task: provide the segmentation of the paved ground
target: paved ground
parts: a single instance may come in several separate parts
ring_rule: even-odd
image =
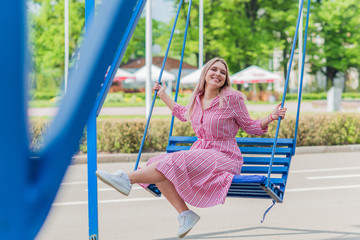
[[[198,224],[190,233],[187,239],[208,239],[287,240],[336,240],[342,239],[349,240],[360,239],[360,152],[333,152],[325,153],[297,154],[293,159],[284,203],[276,205],[269,213],[264,224],[260,223],[264,210],[271,204],[269,200],[240,199],[228,198],[224,205],[206,209],[194,209],[202,218]],[[156,198],[139,187],[135,187],[129,197],[125,197],[100,182],[98,186],[99,200],[99,239],[103,240],[132,239],[141,240],[155,239],[160,240],[175,239],[178,226],[176,219],[177,214],[163,198]],[[88,239],[87,190],[87,172],[85,164],[76,164],[70,166],[47,220],[36,240],[72,240]],[[99,168],[112,171],[118,168],[129,170],[133,168],[134,163],[121,163],[100,163]]]
[[[145,115],[145,107],[105,107],[101,109],[100,115]],[[301,107],[301,112],[305,113],[308,112],[326,112],[326,101],[315,101],[311,102],[302,102]],[[54,116],[57,112],[57,108],[29,108],[28,112],[29,116]],[[274,109],[275,104],[248,104],[247,107],[250,112],[268,112]],[[342,102],[342,107],[341,112],[360,112],[360,102],[352,101],[354,102],[346,102]],[[155,107],[153,111],[153,115],[169,115],[171,114],[170,110],[166,107]],[[286,106],[289,112],[296,112],[297,106],[297,102],[287,102]]]

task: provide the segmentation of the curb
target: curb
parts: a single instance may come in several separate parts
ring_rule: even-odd
[[[323,153],[346,152],[360,152],[360,144],[350,145],[326,146],[305,146],[296,148],[296,154],[310,154]],[[99,153],[97,156],[97,163],[109,163],[132,162],[136,162],[138,155],[138,153],[133,153],[129,154],[125,153],[116,153],[112,154],[108,153]],[[73,156],[72,164],[87,164],[87,155],[83,153]],[[153,152],[151,153],[142,153],[140,161],[145,162],[149,160],[150,158],[167,152]]]

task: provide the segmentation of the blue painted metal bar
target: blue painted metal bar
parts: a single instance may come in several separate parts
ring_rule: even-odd
[[[94,20],[95,16],[95,0],[85,0],[85,35],[88,29],[90,29],[91,23]]]
[[[97,182],[97,178],[95,174],[97,167],[97,144],[96,129],[97,123],[96,119],[95,108],[94,108],[87,122],[87,154],[88,158],[87,159],[88,181],[88,212],[89,234],[89,239],[93,239],[95,240],[99,239],[98,234],[98,205]]]
[[[89,239],[93,238],[94,240],[98,240],[98,207],[97,182],[97,178],[95,174],[97,167],[97,142],[96,115],[93,109],[87,121],[87,156],[88,162],[87,166],[88,182],[88,213],[89,235]],[[89,37],[88,36],[88,31],[91,27],[92,22],[95,18],[94,10],[95,0],[85,0],[85,38]]]
[[[258,174],[267,173],[269,168],[270,167],[258,166],[244,166],[243,165],[242,170],[244,173]],[[273,166],[272,171],[272,173],[277,174],[282,174],[287,173],[289,168],[287,167],[281,167]]]
[[[236,140],[238,145],[255,145],[259,146],[264,145],[273,145],[274,141],[274,138],[245,138],[237,137]],[[197,136],[172,136],[168,139],[171,144],[181,143],[193,143],[197,140]],[[279,138],[278,141],[278,146],[292,146],[293,144],[293,139]]]
[[[176,88],[174,99],[175,102],[177,102],[179,87],[182,69],[183,60],[184,56],[185,49],[187,36],[189,22],[191,9],[192,4],[192,0],[190,0],[189,3],[187,16],[185,30],[184,35],[182,48],[181,57],[178,73]],[[169,138],[172,136],[174,120],[174,116],[172,116],[171,119],[170,129],[169,134]]]
[[[263,155],[261,154],[271,155],[273,151],[273,149],[269,147],[239,147],[241,152],[244,154],[256,154]],[[167,152],[174,152],[178,151],[189,150],[191,146],[182,146],[172,145],[168,145],[166,149]],[[291,155],[292,149],[290,148],[276,148],[275,153],[281,155]],[[270,161],[270,163],[272,162],[274,161]]]
[[[297,111],[295,127],[294,142],[293,150],[293,154],[295,154],[296,146],[298,131],[298,127],[300,112],[300,108],[302,97],[304,69],[306,52],[307,37],[308,29],[309,18],[310,10],[310,0],[308,0],[307,7],[307,11],[306,22],[304,38],[304,45],[303,50],[302,63],[301,74],[299,90],[298,97]]]
[[[150,121],[152,114],[154,105],[156,100],[157,92],[158,91],[155,91],[150,109],[149,115],[147,120],[143,136],[139,150],[137,158],[134,169],[134,171],[137,170],[141,156],[145,140]],[[166,52],[164,58],[162,66],[159,77],[158,82],[161,83],[161,79],[165,64],[170,48],[173,36],[181,8],[181,6],[183,2],[183,0],[180,0],[179,6],[178,9],[174,22],[173,26],[169,40]]]
[[[300,20],[302,16],[302,12],[303,4],[304,0],[301,0],[301,6],[299,9],[298,17],[294,37],[293,44],[291,52],[291,56],[290,56],[288,69],[286,79],[281,106],[282,107],[284,106],[289,79],[290,74],[296,45],[297,40],[296,42],[300,21]],[[271,157],[272,161],[270,162],[268,175],[267,176],[267,181],[266,186],[269,186],[271,173],[275,151],[277,143],[278,136],[281,122],[281,117],[279,117],[276,130],[273,147]]]
[[[89,240],[99,240],[98,231],[98,206],[97,183],[97,178],[95,174],[97,167],[97,138],[96,119],[99,114],[104,101],[109,90],[114,77],[122,59],[125,53],[124,49],[126,49],[145,4],[146,0],[140,0],[136,6],[136,7],[119,45],[111,66],[108,72],[96,102],[95,101],[94,109],[89,118],[87,125],[87,138],[88,172],[88,205],[89,227]],[[86,13],[86,30],[90,21],[96,16],[93,16],[94,11],[92,9],[86,10],[94,6],[94,0],[87,0],[85,10],[88,13],[92,13],[92,15],[87,15]]]
[[[270,157],[256,157],[250,156],[252,157],[243,157],[244,163],[244,164],[261,165],[267,165],[270,163],[271,159]],[[287,157],[283,157],[279,158],[275,157],[273,163],[275,165],[282,165],[289,166],[290,160],[291,159]]]
[[[25,195],[29,186],[28,180],[32,181],[31,168],[29,164],[29,146],[27,110],[27,82],[28,74],[26,60],[28,55],[26,22],[27,16],[26,5],[26,1],[2,1],[0,9],[0,32],[1,36],[0,41],[0,65],[1,87],[0,101],[3,103],[1,107],[0,128],[0,150],[1,154],[0,163],[0,187],[1,193],[0,204],[1,208],[0,213],[0,233],[1,239],[8,239],[15,240],[30,239],[30,236],[34,236],[32,229],[28,224],[32,214],[28,211],[29,203],[32,199],[32,195]]]
[[[83,130],[87,119],[93,109],[96,98],[100,90],[108,65],[113,59],[113,53],[117,51],[118,45],[135,8],[137,1],[115,0],[110,1],[103,1],[97,13],[98,19],[92,22],[91,28],[87,30],[87,36],[80,50],[80,59],[76,70],[72,69],[69,80],[69,89],[60,105],[58,114],[54,119],[45,136],[45,145],[43,150],[39,153],[39,157],[34,172],[39,173],[34,184],[35,199],[32,205],[33,217],[30,225],[37,231],[46,217],[66,169],[70,162],[73,154],[78,151],[78,147],[79,141],[83,134]]]

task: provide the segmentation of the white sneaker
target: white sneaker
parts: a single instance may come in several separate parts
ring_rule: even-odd
[[[97,170],[96,173],[97,177],[102,181],[108,185],[114,188],[121,193],[127,196],[128,196],[132,188],[132,185],[126,173],[121,170],[116,171],[118,172],[113,173],[109,173],[102,170]]]
[[[180,224],[179,230],[178,233],[178,237],[181,238],[185,237],[187,234],[195,225],[199,220],[201,218],[197,214],[190,210],[182,212],[178,216],[178,220]]]

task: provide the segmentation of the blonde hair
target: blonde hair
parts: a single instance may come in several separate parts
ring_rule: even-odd
[[[205,77],[208,71],[214,63],[219,62],[223,63],[225,67],[226,71],[226,78],[224,84],[220,88],[218,95],[219,95],[219,106],[222,107],[224,103],[224,101],[226,101],[224,97],[224,90],[232,90],[231,86],[229,72],[228,66],[224,59],[217,57],[215,57],[207,62],[204,66],[198,82],[189,101],[188,107],[189,105],[188,111],[187,111],[185,116],[188,121],[192,115],[194,108],[196,96],[200,93],[205,91]],[[243,96],[244,97],[243,93],[238,92]]]

